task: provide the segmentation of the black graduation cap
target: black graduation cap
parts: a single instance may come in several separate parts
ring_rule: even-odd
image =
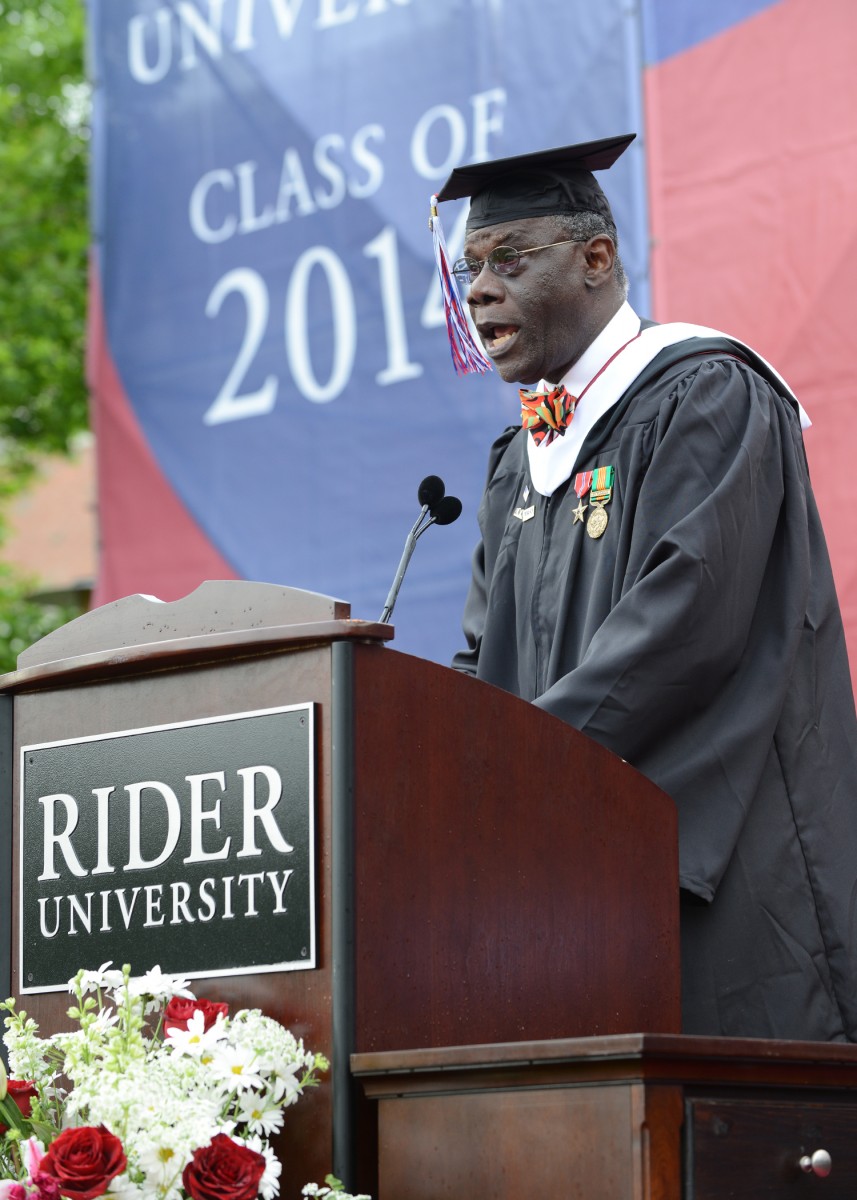
[[[471,205],[467,223],[468,231],[524,218],[567,214],[583,210],[598,211],[613,219],[608,201],[592,173],[612,166],[637,135],[633,133],[455,168],[437,196],[438,202],[471,196]]]

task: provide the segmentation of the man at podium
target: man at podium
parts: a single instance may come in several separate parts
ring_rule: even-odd
[[[826,547],[807,473],[799,404],[779,375],[747,346],[712,329],[641,321],[630,305],[610,206],[592,171],[609,167],[633,139],[631,135],[457,169],[437,198],[471,197],[463,257],[453,265],[482,344],[464,344],[464,357],[485,354],[505,381],[522,384],[522,426],[507,429],[494,444],[479,515],[481,534],[463,621],[467,645],[453,665],[534,703],[625,757],[674,798],[679,814],[684,1032],[701,1034],[857,1041],[857,728],[843,632]]]

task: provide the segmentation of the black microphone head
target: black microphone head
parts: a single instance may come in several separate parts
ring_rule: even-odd
[[[445,492],[445,485],[442,479],[434,475],[430,475],[422,480],[418,489],[418,501],[421,506],[426,506],[433,510],[436,505],[443,499]]]
[[[461,514],[462,510],[462,503],[459,498],[452,496],[444,496],[432,511],[432,515],[434,519],[434,523],[438,525],[448,525],[456,521]]]

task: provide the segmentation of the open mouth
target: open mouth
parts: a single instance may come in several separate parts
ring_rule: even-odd
[[[480,331],[485,345],[489,352],[495,353],[505,348],[518,333],[518,327],[511,325],[484,326]]]

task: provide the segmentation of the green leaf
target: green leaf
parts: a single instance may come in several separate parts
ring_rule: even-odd
[[[0,355],[0,445],[15,441],[18,455],[42,451],[67,451],[71,436],[87,426],[87,395],[84,372],[87,254],[88,250],[87,185],[88,134],[86,97],[88,93],[83,63],[84,17],[82,0],[1,0],[0,19],[0,176],[3,180],[3,202],[0,214],[0,323],[3,345]],[[17,457],[6,450],[2,459]]]
[[[0,1121],[12,1130],[16,1130],[25,1136],[29,1136],[30,1130],[30,1123],[23,1115],[14,1100],[7,1094],[0,1102]]]

